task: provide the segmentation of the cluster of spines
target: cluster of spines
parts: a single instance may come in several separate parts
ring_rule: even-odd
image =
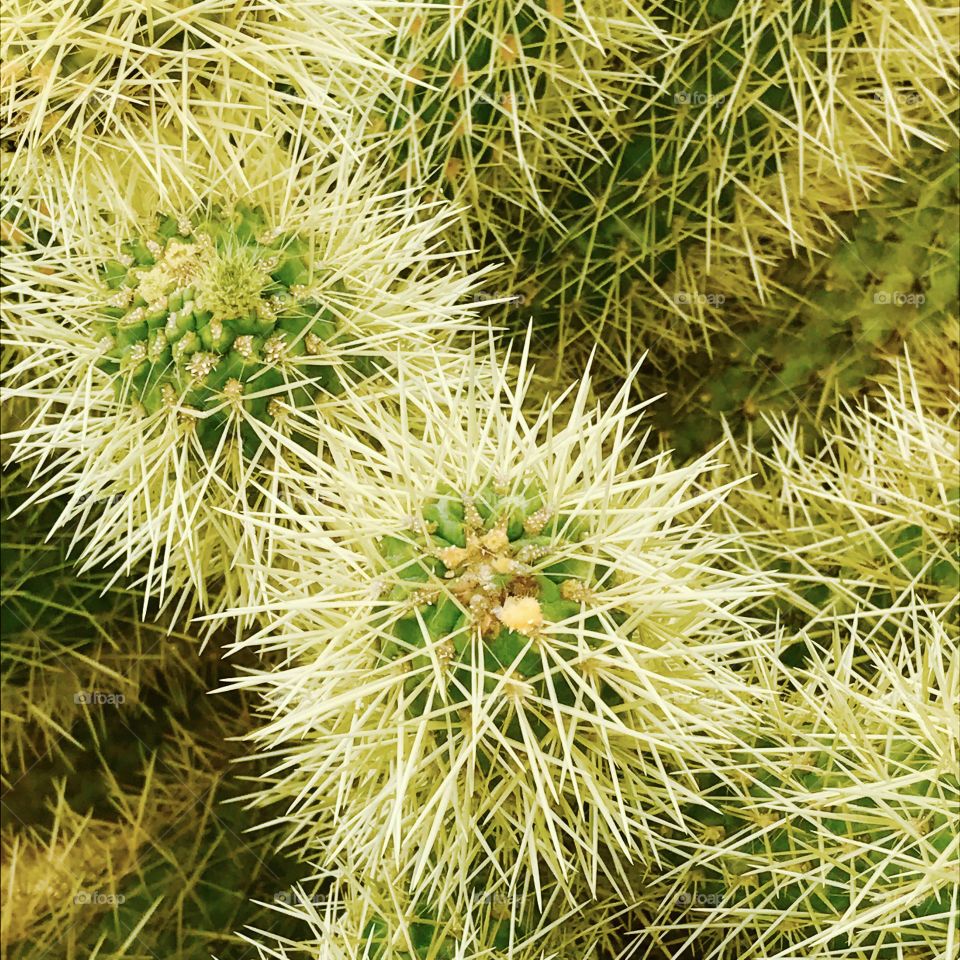
[[[216,652],[198,655],[195,641],[179,633],[158,633],[156,648],[136,649],[126,624],[119,618],[103,618],[119,654],[131,654],[131,668],[116,660],[115,671],[143,669],[134,653],[161,666],[135,694],[124,684],[125,697],[104,704],[93,700],[73,719],[54,714],[60,747],[19,770],[4,803],[2,922],[5,956],[28,960],[50,951],[71,960],[109,951],[111,956],[198,956],[237,947],[236,929],[248,921],[291,939],[301,932],[302,924],[260,906],[280,898],[300,876],[296,866],[276,850],[278,837],[269,831],[247,836],[251,820],[238,802],[239,786],[227,775],[236,751],[229,742],[250,723],[245,703],[218,704],[203,695],[213,682],[217,664]],[[97,655],[104,669],[93,685],[102,692],[119,686],[108,658]],[[23,719],[46,705],[39,701],[27,705]],[[64,689],[60,694],[73,698],[76,690]]]
[[[242,406],[250,418],[270,422],[282,415],[284,405],[307,408],[321,392],[340,393],[344,387],[333,367],[327,362],[338,336],[338,323],[333,310],[317,299],[306,241],[269,229],[259,211],[239,208],[233,216],[193,223],[168,217],[160,223],[156,237],[127,242],[120,258],[106,263],[102,276],[108,289],[100,329],[102,357],[97,366],[113,376],[118,399],[141,406],[148,415],[166,408],[194,417],[196,433],[205,449],[217,448],[235,403]],[[246,421],[242,427],[244,445],[250,453],[257,445],[256,432]],[[354,358],[355,373],[364,365]],[[342,292],[342,282],[332,292]]]
[[[443,654],[450,680],[442,700],[465,706],[471,685],[474,634],[481,636],[485,693],[492,693],[501,675],[525,684],[532,677],[533,694],[545,702],[552,698],[570,707],[576,698],[568,680],[551,670],[531,641],[540,636],[542,628],[577,616],[598,575],[603,576],[603,566],[567,557],[550,561],[550,554],[565,552],[556,537],[573,544],[583,524],[550,514],[541,483],[531,482],[516,492],[489,482],[476,496],[460,495],[448,488],[424,505],[421,528],[406,539],[392,536],[381,541],[384,556],[401,578],[385,599],[409,604],[409,611],[393,622],[393,637],[383,652],[388,659],[408,658],[414,650],[438,646]],[[429,695],[415,675],[408,682],[412,709],[423,714]],[[414,654],[409,665],[417,674],[430,664],[430,653]],[[601,696],[609,706],[621,702],[614,690],[604,683]],[[603,630],[599,622],[587,616],[584,629],[589,637]],[[517,719],[511,720],[507,733],[519,742],[523,740]],[[576,658],[573,648],[560,653],[566,662]],[[532,719],[533,728],[547,732],[541,720]]]
[[[604,157],[582,159],[571,182],[554,185],[547,204],[563,229],[526,220],[512,245],[502,284],[518,301],[506,316],[526,324],[532,312],[546,353],[587,352],[595,346],[618,380],[647,349],[654,364],[684,366],[690,353],[723,360],[732,313],[763,313],[782,282],[777,267],[799,255],[811,260],[833,242],[849,211],[861,208],[881,181],[892,154],[908,156],[900,141],[921,152],[928,142],[947,149],[956,141],[955,125],[942,121],[955,107],[953,71],[939,60],[928,85],[904,90],[899,78],[905,60],[885,50],[881,62],[871,64],[878,90],[864,86],[862,60],[872,57],[872,39],[886,18],[846,2],[817,5],[800,0],[773,9],[755,2],[694,3],[673,15],[661,9],[653,16],[665,35],[676,36],[675,47],[654,60],[651,76],[634,84],[631,106],[619,113],[618,135]],[[885,116],[884,129],[904,131],[883,149],[861,133],[879,120]],[[916,141],[909,124],[927,126],[930,135]],[[806,129],[806,119],[819,114],[815,130]],[[840,102],[823,109],[832,96]]]
[[[478,599],[475,615],[491,659],[483,664],[485,672],[497,672],[513,661],[521,675],[538,671],[534,653],[528,653],[530,670],[525,670],[522,651],[541,623],[563,618],[590,595],[589,577],[597,575],[593,568],[582,576],[551,574],[545,566],[534,577],[516,576],[525,583],[513,583],[510,571],[496,569],[491,591],[478,590],[470,572],[472,540],[482,541],[475,551],[486,565],[537,562],[546,558],[537,552],[546,544],[535,542],[551,518],[543,515],[539,491],[502,525],[484,516],[476,501],[489,505],[496,497],[461,498],[445,492],[423,512],[426,526],[383,544],[384,558],[398,567],[401,583],[388,600],[409,603],[409,614],[393,623],[391,639],[385,639],[382,651],[388,660],[407,659],[405,649],[430,647],[432,652],[445,653],[439,641],[460,631],[465,613],[431,582],[441,580],[450,592]],[[130,306],[132,314],[107,316],[103,331],[110,344],[101,368],[115,376],[121,400],[139,402],[150,414],[165,404],[183,404],[183,416],[190,417],[190,409],[200,412],[204,427],[198,431],[205,446],[218,446],[224,422],[216,409],[222,400],[240,399],[232,383],[243,385],[243,378],[229,376],[231,367],[217,369],[225,351],[232,351],[249,360],[259,352],[268,367],[282,358],[281,342],[270,339],[275,328],[266,329],[267,318],[254,315],[251,330],[233,329],[241,318],[227,317],[227,327],[191,295],[199,292],[187,286],[153,313],[167,314],[151,330],[147,308],[157,304],[156,300],[121,302],[107,310],[123,310]],[[754,104],[739,114],[724,150],[748,181],[747,196],[752,200],[758,187],[753,177],[779,175],[777,145],[770,140],[769,114],[790,110],[794,95],[791,84],[778,82],[788,70],[786,47],[794,43],[797,55],[813,70],[824,66],[823,50],[805,56],[811,45],[809,30],[822,25],[828,37],[832,30],[841,33],[850,22],[853,8],[849,3],[832,4],[817,16],[809,3],[789,3],[783,6],[784,21],[760,17],[756,6],[723,1],[702,5],[692,46],[703,40],[720,49],[718,55],[709,59],[706,71],[698,58],[682,61],[683,67],[672,75],[690,101],[715,98],[740,85],[743,74],[735,46],[751,47],[756,54],[754,83],[746,83]],[[628,171],[638,157],[645,164],[659,157],[664,168],[654,173],[655,199],[649,215],[641,214],[638,222],[623,224],[636,210],[638,184],[628,183],[624,196],[616,187],[609,221],[605,212],[598,219],[588,210],[589,229],[575,242],[576,256],[588,262],[596,243],[601,248],[603,268],[589,303],[580,295],[567,303],[565,282],[559,284],[562,311],[584,309],[603,316],[607,309],[611,278],[625,264],[644,264],[644,278],[658,281],[683,263],[677,255],[680,240],[710,241],[714,212],[719,220],[730,217],[730,188],[712,193],[699,191],[696,179],[709,171],[716,156],[695,149],[685,155],[678,145],[688,133],[689,111],[680,110],[684,124],[669,118],[662,135],[651,122],[663,151],[644,141],[644,133],[632,139],[615,165],[616,172]],[[459,87],[457,70],[445,53],[412,78],[410,97],[414,111],[434,129],[420,137],[437,142],[457,139],[456,126],[467,118],[487,124],[496,112],[507,119],[514,108],[507,96],[481,92],[482,117],[467,117],[447,108],[420,84],[449,76],[454,87]],[[884,531],[882,553],[896,558],[898,576],[928,581],[917,588],[932,585],[937,591],[954,589],[958,572],[952,557],[942,555],[940,537],[931,545],[928,528],[916,523]],[[473,55],[488,60],[493,54],[506,66],[538,56],[543,39],[525,20],[519,41],[512,34],[498,47],[484,36],[472,47]],[[439,943],[433,933],[436,910],[416,907],[409,952],[400,954],[404,960],[432,960],[457,952],[456,944]],[[255,418],[271,418],[271,399],[281,395],[297,405],[298,389],[282,378],[271,381],[260,365],[249,380],[263,385],[264,393],[254,389],[245,412]],[[702,843],[714,846],[744,828],[744,819],[733,813],[717,822],[715,812],[701,806],[685,808],[690,822],[702,828]],[[830,768],[832,762],[844,754],[832,749],[815,756],[813,780],[802,785],[817,794],[825,789],[845,789],[848,784]],[[468,154],[482,164],[500,148],[484,134],[464,140]],[[760,777],[765,795],[754,798],[765,800],[798,791],[785,777]],[[850,897],[838,903],[817,894],[809,899],[813,910],[825,912],[851,904]],[[455,152],[448,155],[441,174],[455,181],[464,162]],[[819,825],[806,833],[796,830],[803,849],[812,849],[824,835]],[[141,267],[155,266],[148,243],[129,253]],[[386,918],[368,924],[369,941],[388,949],[377,931],[390,925]],[[175,382],[184,389],[177,396],[174,382],[161,382],[159,369],[169,370],[179,364],[184,370]],[[185,50],[194,43],[185,41],[175,27],[167,40],[159,44]],[[69,56],[61,62],[66,76],[82,69],[89,58],[72,62]],[[703,799],[723,800],[725,786],[707,785]],[[739,407],[749,420],[756,415],[756,401],[750,396]],[[673,219],[673,210],[661,206],[664,199],[695,214],[691,220],[683,213]],[[564,16],[563,4],[550,1],[546,8],[550,16],[559,20]],[[806,377],[815,364],[806,356],[793,366]],[[787,886],[788,896],[799,902],[808,896],[800,886]],[[875,593],[868,598],[876,607],[887,606],[892,597]],[[330,338],[312,330],[301,338],[310,354],[309,337],[325,342]],[[327,370],[315,373],[310,385],[324,386]],[[413,715],[424,714],[427,705],[413,698]],[[951,796],[936,798],[943,804],[956,793],[956,783],[946,780]],[[750,33],[747,20],[764,20],[758,32]],[[943,823],[936,822],[935,840],[942,847]],[[630,121],[640,130],[649,118],[641,114]],[[416,118],[400,110],[397,115],[404,126]],[[412,666],[426,667],[427,661],[414,652]],[[771,825],[764,816],[749,823],[765,829]],[[282,331],[300,339],[305,326]],[[789,26],[790,38],[778,37],[777,28]],[[853,818],[861,815],[860,805],[872,810],[869,804],[854,804]],[[849,944],[840,941],[829,948],[849,951]],[[742,758],[745,767],[755,760],[756,755],[752,752]],[[599,196],[602,189],[591,184],[586,192]],[[880,332],[872,330],[868,340],[883,340]],[[457,697],[452,683],[445,693],[454,701]],[[868,844],[866,862],[877,867]],[[946,496],[951,507],[957,501],[951,489]],[[592,270],[587,266],[580,275],[581,283]],[[89,12],[98,14],[101,5],[93,3]],[[747,852],[753,855],[763,853],[754,845]],[[467,652],[454,648],[451,659]],[[810,593],[806,599],[813,604],[818,594]],[[737,793],[731,807],[745,798]],[[209,391],[195,385],[202,380]],[[543,686],[535,692],[543,699]],[[544,302],[534,304],[539,313]],[[509,578],[498,583],[495,576]],[[861,833],[869,832],[871,821]],[[745,42],[752,36],[756,44]]]
[[[740,956],[786,958],[799,952],[829,958],[863,954],[883,960],[946,956],[939,950],[957,934],[955,875],[960,863],[960,845],[954,826],[960,810],[960,781],[957,765],[955,658],[956,645],[936,611],[924,610],[910,629],[899,631],[889,652],[869,654],[869,670],[860,675],[851,652],[870,646],[868,636],[837,636],[833,652],[811,651],[810,667],[784,682],[782,710],[750,738],[750,752],[733,752],[727,777],[702,781],[699,799],[684,808],[685,830],[671,832],[676,846],[664,871],[651,885],[645,907],[650,930],[667,931],[674,943],[694,944],[704,957],[718,960],[735,944]],[[647,933],[638,930],[638,947]]]
[[[765,433],[764,416],[802,407],[818,415],[838,399],[867,391],[906,343],[930,371],[916,369],[918,374],[949,388],[957,375],[950,356],[958,335],[960,273],[958,243],[958,152],[954,150],[918,150],[918,169],[904,171],[904,182],[888,188],[882,198],[863,209],[848,231],[813,272],[804,272],[799,290],[796,263],[784,269],[783,288],[766,307],[743,310],[731,303],[729,331],[716,337],[712,351],[689,354],[669,372],[684,384],[662,422],[680,456],[690,456],[721,437],[723,417],[758,440]],[[930,357],[930,342],[944,345],[943,358]]]

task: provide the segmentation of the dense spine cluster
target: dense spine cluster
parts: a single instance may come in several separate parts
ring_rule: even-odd
[[[273,229],[258,211],[240,208],[231,216],[194,223],[166,217],[154,238],[142,238],[126,244],[118,259],[107,262],[102,273],[108,289],[101,328],[103,356],[98,367],[113,376],[118,398],[141,406],[148,415],[172,406],[195,418],[197,438],[206,449],[215,449],[222,441],[231,405],[240,404],[248,415],[240,430],[248,455],[255,454],[259,440],[247,420],[272,421],[283,415],[285,407],[310,407],[318,392],[339,393],[344,389],[335,369],[322,361],[334,352],[339,327],[334,311],[323,302],[323,278],[313,273],[308,241]],[[358,377],[363,358],[355,358],[351,366]]]
[[[9,960],[207,960],[956,960],[960,938],[960,462],[959,9],[914,0],[0,0],[0,215],[2,542],[0,928]]]
[[[699,800],[686,809],[688,833],[676,833],[670,871],[651,889],[645,914],[653,931],[662,925],[674,942],[691,941],[708,960],[722,957],[732,943],[743,957],[786,957],[801,952],[829,958],[863,954],[886,960],[903,957],[942,957],[944,944],[957,934],[956,875],[960,862],[960,842],[955,827],[960,810],[960,776],[958,772],[956,641],[943,617],[924,607],[911,630],[898,631],[887,651],[867,654],[868,671],[855,661],[870,644],[869,631],[848,638],[838,632],[833,653],[813,653],[809,667],[784,686],[784,704],[748,754],[733,753],[727,782],[704,782]],[[635,947],[640,948],[647,934],[638,929]]]

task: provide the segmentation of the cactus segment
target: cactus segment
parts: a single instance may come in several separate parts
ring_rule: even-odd
[[[336,366],[321,359],[335,353],[339,327],[336,312],[323,298],[322,281],[311,267],[308,241],[269,229],[260,210],[239,207],[234,217],[192,222],[165,218],[153,239],[140,238],[126,243],[119,258],[105,263],[100,274],[109,291],[98,330],[104,352],[98,367],[113,376],[117,398],[141,406],[148,415],[173,406],[196,417],[196,434],[207,451],[220,445],[231,408],[240,406],[245,413],[240,430],[247,455],[256,451],[260,440],[250,420],[269,422],[282,415],[283,407],[310,408],[318,392],[339,395],[345,387]],[[345,364],[358,377],[375,365],[372,359],[352,357]],[[330,291],[342,294],[344,285],[338,280]]]
[[[584,531],[568,517],[552,516],[545,503],[544,488],[539,482],[530,482],[513,493],[489,483],[474,496],[460,496],[447,487],[423,506],[421,528],[382,542],[384,558],[395,567],[400,581],[386,599],[405,604],[403,615],[392,623],[393,639],[384,645],[384,659],[408,662],[413,674],[406,684],[412,716],[427,713],[430,696],[416,676],[429,667],[432,648],[444,660],[449,682],[441,696],[451,705],[467,706],[476,651],[473,638],[479,638],[485,693],[492,694],[501,682],[508,691],[514,683],[544,703],[553,698],[571,708],[576,698],[559,662],[554,665],[537,650],[544,628],[578,616],[592,586],[609,575],[606,565],[570,558],[570,548]],[[605,628],[596,616],[584,618],[584,634],[591,649],[600,647]],[[498,718],[509,738],[522,743],[520,723],[505,704]],[[599,695],[608,706],[617,706],[623,700],[604,682]],[[572,646],[559,652],[564,665],[583,655]],[[548,729],[541,719],[531,719],[535,731],[543,738]],[[560,552],[564,557],[551,562],[551,555]]]

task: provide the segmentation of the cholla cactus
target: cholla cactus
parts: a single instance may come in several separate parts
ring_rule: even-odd
[[[86,567],[117,564],[122,574],[143,570],[145,595],[165,601],[191,583],[203,605],[256,588],[271,550],[247,518],[296,499],[299,471],[293,464],[304,448],[316,453],[329,420],[375,436],[390,428],[389,402],[402,366],[413,394],[419,353],[442,347],[454,325],[469,327],[469,314],[458,305],[474,281],[444,263],[434,244],[449,215],[444,208],[409,205],[373,193],[363,173],[350,169],[349,159],[299,161],[277,146],[248,156],[214,202],[156,219],[122,211],[97,218],[88,206],[82,220],[71,219],[38,264],[28,249],[7,258],[6,268],[24,297],[8,304],[4,341],[22,357],[5,371],[5,400],[27,399],[34,410],[11,434],[14,460],[35,462],[36,499],[65,494],[62,524],[77,519],[76,541],[83,541]],[[343,405],[337,394],[364,393],[365,405]],[[157,206],[147,189],[141,207]]]
[[[692,789],[694,771],[709,769],[755,706],[736,669],[761,644],[737,610],[767,588],[764,577],[722,570],[736,559],[736,539],[710,535],[705,519],[723,496],[723,487],[701,498],[690,492],[709,467],[707,459],[675,471],[665,455],[645,457],[629,383],[607,410],[588,410],[586,377],[566,427],[554,421],[555,405],[529,420],[521,413],[527,377],[522,361],[517,384],[496,368],[492,402],[473,388],[479,371],[467,368],[421,425],[373,450],[357,445],[338,464],[314,466],[321,490],[276,552],[299,562],[272,583],[271,625],[244,643],[282,651],[287,668],[238,678],[234,683],[263,689],[266,723],[250,737],[274,763],[251,802],[284,804],[292,844],[351,860],[366,872],[392,857],[413,892],[442,885],[462,871],[485,870],[490,890],[521,888],[533,878],[554,878],[570,894],[578,877],[628,883],[632,859],[656,859],[658,828],[677,817],[677,799]]]
[[[111,293],[105,298],[104,319],[97,330],[106,348],[99,366],[112,376],[118,399],[142,406],[148,416],[167,406],[196,411],[195,431],[200,445],[209,452],[219,448],[233,412],[224,400],[233,400],[244,408],[238,434],[247,457],[255,456],[262,443],[253,421],[270,423],[283,418],[284,408],[309,409],[319,388],[335,396],[375,370],[374,357],[356,355],[357,345],[337,322],[351,296],[341,279],[325,285],[323,276],[315,276],[309,240],[269,229],[261,211],[239,207],[231,214],[215,213],[198,224],[166,217],[154,237],[138,238],[125,245],[119,259],[107,261],[102,274]]]
[[[39,942],[49,943],[60,927],[70,924],[80,909],[92,916],[109,909],[112,902],[114,885],[136,869],[136,855],[153,824],[147,818],[127,822],[98,819],[72,810],[62,782],[52,802],[53,830],[24,830],[15,834],[6,828],[2,837],[2,865],[0,875],[3,897],[0,919],[5,956],[27,957]]]
[[[0,661],[4,705],[0,733],[3,785],[7,789],[43,758],[62,754],[64,747],[75,742],[69,732],[91,701],[91,692],[109,690],[133,703],[145,688],[169,679],[174,671],[182,672],[195,655],[194,645],[169,623],[141,623],[138,617],[139,593],[109,587],[110,573],[102,572],[77,579],[69,555],[71,531],[65,528],[47,537],[60,512],[56,501],[10,516],[30,494],[21,472],[2,476],[0,567],[0,630],[4,639]]]
[[[548,218],[553,217],[541,194],[544,182],[563,178],[575,158],[605,156],[605,142],[616,136],[625,93],[645,72],[639,62],[645,54],[655,59],[666,55],[671,40],[650,15],[629,0],[590,0],[572,5],[561,0],[526,0],[509,6],[501,0],[418,2],[393,13],[394,34],[384,43],[383,56],[403,73],[404,83],[394,82],[391,96],[381,95],[371,111],[372,139],[386,148],[406,179],[430,186],[471,204],[463,219],[463,237],[468,247],[489,239],[488,258],[512,255],[502,227],[523,210]]]
[[[863,205],[894,163],[910,164],[908,148],[930,142],[941,148],[956,144],[955,112],[957,103],[956,11],[924,5],[906,7],[896,0],[867,4],[733,0],[707,3],[695,0],[651,10],[651,28],[672,41],[661,56],[634,59],[649,74],[632,89],[627,109],[619,114],[618,143],[604,159],[584,158],[547,201],[561,229],[536,230],[531,221],[508,249],[511,266],[500,288],[526,299],[518,315],[525,323],[532,312],[549,346],[601,341],[612,368],[622,376],[647,349],[665,362],[694,350],[725,330],[735,301],[748,300],[761,309],[779,286],[773,269],[787,257],[809,258],[834,242],[840,216]],[[915,41],[917,35],[928,38],[930,59]]]
[[[871,651],[865,671],[861,661],[871,639],[856,628],[837,628],[833,650],[823,657],[812,647],[810,667],[793,678],[787,673],[783,706],[770,716],[751,756],[731,753],[731,770],[740,785],[716,784],[703,790],[702,803],[687,810],[689,823],[701,824],[693,838],[677,838],[674,876],[653,888],[636,944],[624,957],[643,957],[649,938],[696,945],[697,955],[707,960],[735,957],[780,960],[797,957],[947,960],[957,952],[960,841],[955,828],[960,811],[960,731],[957,720],[960,697],[956,638],[937,611],[921,605],[887,652]]]
[[[683,456],[694,455],[722,436],[721,416],[742,432],[745,423],[753,423],[752,436],[760,440],[764,421],[759,416],[804,405],[818,415],[839,398],[869,388],[907,342],[914,363],[921,362],[923,378],[948,387],[960,385],[956,345],[960,334],[960,235],[957,212],[960,201],[960,154],[956,150],[917,150],[910,169],[897,173],[903,179],[887,188],[883,196],[860,213],[849,232],[813,270],[793,262],[777,274],[783,290],[762,307],[744,304],[731,292],[728,313],[730,332],[714,338],[714,349],[687,356],[669,376],[687,381],[682,404],[665,405],[663,421],[670,431],[670,444]]]
[[[483,891],[460,891],[459,895],[436,904],[404,894],[402,884],[386,882],[380,872],[371,877],[343,874],[334,879],[315,877],[310,885],[299,884],[274,909],[303,922],[309,932],[294,944],[279,937],[247,937],[261,957],[292,958],[321,956],[336,960],[504,960],[597,960],[602,956],[601,947],[618,914],[625,912],[614,903],[597,901],[571,908],[555,885],[543,903],[530,891],[508,897]]]
[[[842,408],[813,453],[806,452],[802,430],[794,419],[781,418],[768,423],[775,443],[769,453],[728,445],[735,473],[755,477],[737,489],[722,509],[728,511],[725,521],[742,532],[756,567],[782,569],[792,580],[792,593],[781,608],[787,626],[811,637],[824,631],[830,641],[833,620],[860,624],[862,633],[880,638],[914,623],[918,601],[942,615],[947,623],[956,616],[960,578],[960,467],[955,456],[960,443],[960,398],[937,394],[930,398],[920,393],[909,362],[901,362],[891,383],[883,385],[878,396]]]
[[[390,67],[375,57],[374,49],[386,26],[362,4],[338,4],[312,0],[292,4],[277,0],[204,0],[162,0],[146,3],[135,0],[3,0],[0,89],[8,169],[33,182],[54,176],[61,194],[69,194],[83,181],[95,186],[104,165],[123,166],[133,156],[168,180],[180,175],[192,144],[199,143],[212,163],[230,151],[233,135],[247,127],[271,127],[275,137],[286,129],[319,139],[346,118],[361,81],[365,89],[376,76],[389,76]],[[302,127],[300,118],[305,110],[311,121]]]
[[[71,918],[75,928],[66,936],[62,930],[49,931],[47,942],[56,945],[64,957],[76,960],[99,953],[118,958],[216,956],[242,955],[239,929],[248,924],[288,940],[303,934],[304,924],[264,906],[295,882],[298,864],[276,853],[277,830],[260,830],[251,837],[244,832],[255,825],[239,804],[230,803],[239,790],[228,770],[236,747],[223,741],[246,727],[249,718],[242,701],[226,705],[203,696],[199,684],[192,689],[193,697],[206,702],[178,716],[157,752],[156,773],[138,801],[152,810],[153,827],[137,853],[136,872],[112,881],[108,908],[93,914],[76,907]],[[180,703],[166,701],[165,713],[179,712]]]
[[[231,740],[249,728],[250,714],[243,697],[215,700],[205,695],[220,664],[212,644],[199,659],[194,650],[187,669],[172,669],[168,651],[163,672],[140,697],[86,706],[86,716],[61,731],[66,764],[41,761],[21,773],[5,793],[2,860],[4,958],[34,960],[45,952],[70,960],[106,955],[116,958],[228,955],[240,942],[234,931],[247,922],[279,934],[295,935],[295,922],[250,902],[268,900],[299,876],[299,866],[275,853],[276,833],[262,829],[252,838],[243,834],[252,825],[241,805],[227,803],[240,789],[227,773],[240,747]],[[168,635],[166,647],[186,646]],[[129,692],[119,677],[109,682]]]

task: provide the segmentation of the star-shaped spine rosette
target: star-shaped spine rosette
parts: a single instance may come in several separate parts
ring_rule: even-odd
[[[119,576],[139,576],[147,598],[215,609],[252,600],[263,585],[272,556],[268,536],[252,519],[270,518],[297,501],[303,481],[302,455],[326,450],[330,424],[374,444],[381,433],[399,433],[393,400],[402,381],[411,398],[428,389],[433,364],[461,364],[460,351],[448,345],[453,330],[471,328],[471,309],[461,306],[476,283],[435,246],[451,212],[374,191],[366,173],[349,168],[349,157],[301,164],[278,147],[246,158],[244,202],[210,201],[204,208],[151,220],[145,213],[99,215],[90,199],[79,199],[64,224],[57,222],[40,261],[28,248],[12,249],[3,266],[18,297],[8,299],[3,338],[15,358],[3,372],[4,399],[30,409],[23,422],[7,426],[13,461],[32,463],[37,501],[64,494],[63,524],[78,520],[74,539],[87,568],[107,566]],[[353,393],[363,395],[363,403],[344,403]],[[284,188],[274,189],[279,170]],[[78,222],[90,232],[78,237]]]
[[[569,891],[578,876],[593,885],[605,873],[622,885],[634,862],[657,858],[657,827],[677,820],[679,798],[738,741],[730,738],[755,701],[736,670],[764,647],[738,609],[768,588],[763,577],[729,572],[736,542],[709,533],[704,520],[725,494],[721,486],[704,498],[689,495],[709,460],[674,470],[665,455],[644,456],[638,406],[628,402],[629,384],[612,407],[590,410],[586,377],[562,426],[555,403],[528,420],[521,411],[529,377],[522,364],[517,380],[493,361],[493,400],[475,391],[478,370],[467,368],[419,426],[373,451],[356,446],[338,464],[314,465],[323,488],[337,493],[309,501],[285,544],[277,540],[277,555],[298,557],[298,567],[278,571],[269,608],[273,624],[244,643],[283,652],[288,667],[232,681],[262,688],[265,723],[252,738],[275,762],[252,802],[283,804],[292,844],[333,857],[351,856],[370,871],[388,855],[415,889],[432,888],[471,865],[489,872],[491,889],[557,880]]]
[[[240,429],[246,455],[253,458],[262,442],[252,421],[273,422],[288,408],[311,408],[318,390],[335,396],[377,370],[377,358],[356,355],[340,362],[341,377],[332,361],[338,345],[350,345],[352,337],[341,329],[332,305],[324,302],[324,293],[349,300],[350,294],[342,280],[333,281],[328,292],[312,268],[308,240],[269,228],[261,211],[239,208],[227,217],[212,217],[196,225],[187,220],[163,219],[155,236],[126,243],[118,259],[109,261],[102,272],[110,293],[104,305],[102,370],[112,374],[119,399],[141,404],[148,415],[174,405],[196,417],[195,430],[204,449],[216,450],[231,418],[230,400],[242,404],[246,415]]]

